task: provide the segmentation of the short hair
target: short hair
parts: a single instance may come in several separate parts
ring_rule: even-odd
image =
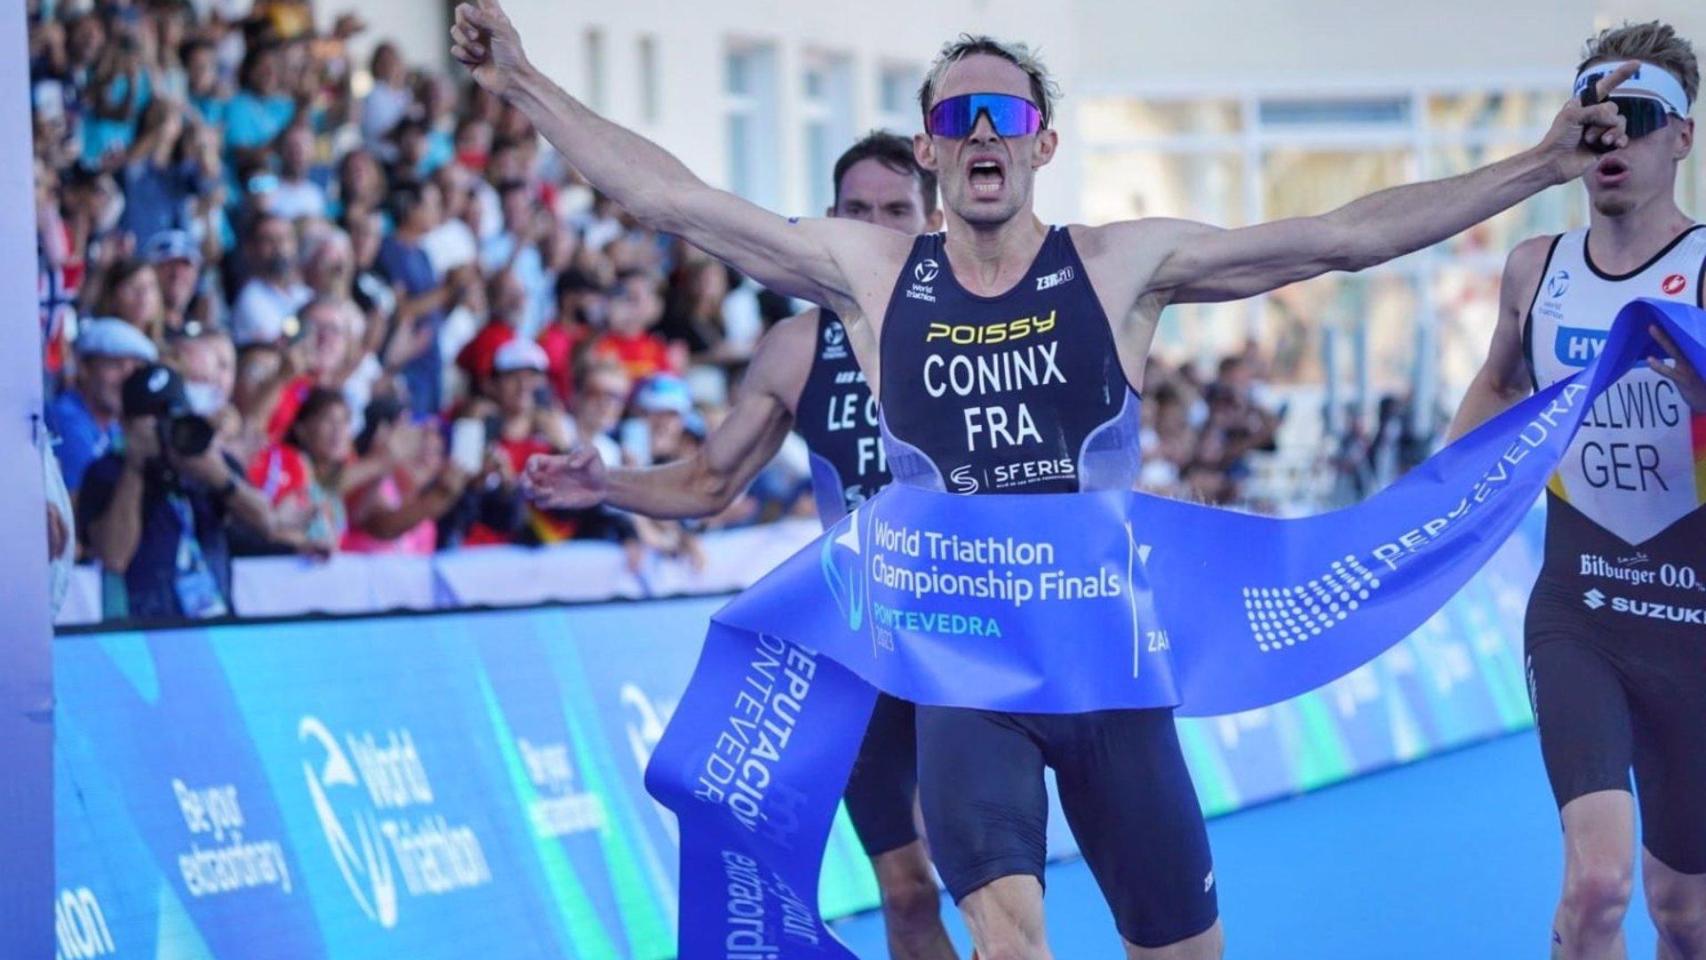
[[[1696,100],[1699,86],[1699,67],[1696,54],[1691,43],[1677,34],[1672,26],[1660,20],[1638,23],[1625,22],[1615,27],[1604,29],[1586,42],[1578,72],[1597,63],[1615,61],[1636,60],[1654,64],[1675,75],[1681,82],[1690,104]]]
[[[834,203],[839,204],[843,178],[852,167],[868,159],[873,159],[894,172],[909,174],[916,180],[923,202],[923,208],[926,215],[934,213],[937,206],[937,175],[917,164],[910,140],[885,130],[874,130],[859,140],[841,155],[833,168]]]
[[[1052,122],[1055,101],[1060,97],[1060,89],[1037,54],[1025,44],[1004,42],[988,35],[975,35],[967,33],[944,45],[932,64],[919,90],[920,111],[926,118],[934,102],[935,92],[949,68],[964,58],[975,55],[987,55],[1001,58],[1021,69],[1029,78],[1032,98],[1040,111],[1042,124],[1046,129]]]
[[[328,409],[336,406],[348,409],[350,405],[341,391],[331,388],[316,386],[309,391],[291,422],[286,434],[286,442],[299,449],[305,449],[305,442],[302,437],[301,430],[307,422],[315,418]]]
[[[400,227],[406,223],[412,215],[422,204],[428,184],[417,180],[401,180],[390,185],[386,205],[393,224]]]

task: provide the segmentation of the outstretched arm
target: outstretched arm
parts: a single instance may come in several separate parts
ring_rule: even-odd
[[[911,239],[897,232],[851,220],[788,220],[703,182],[673,155],[654,143],[596,114],[534,68],[525,56],[518,33],[496,0],[459,4],[452,32],[452,55],[471,70],[478,83],[520,108],[535,126],[593,187],[610,196],[650,228],[678,235],[775,290],[857,314],[862,296],[885,298],[911,246]]]
[[[594,451],[585,447],[561,456],[535,456],[528,464],[525,481],[530,497],[546,506],[575,508],[603,503],[650,517],[674,519],[714,515],[727,507],[776,454],[794,421],[794,406],[809,369],[818,320],[814,310],[778,323],[759,343],[734,405],[693,456],[656,467],[605,469]]]
[[[1246,297],[1331,271],[1364,269],[1433,244],[1498,213],[1544,189],[1577,178],[1598,159],[1593,145],[1611,149],[1627,143],[1623,121],[1612,104],[1602,102],[1588,107],[1572,101],[1561,110],[1544,140],[1535,148],[1461,176],[1380,191],[1324,215],[1283,220],[1229,231],[1175,220],[1161,226],[1165,251],[1146,292],[1160,293],[1173,302],[1230,300]],[[1599,82],[1600,100],[1635,70],[1628,64]]]

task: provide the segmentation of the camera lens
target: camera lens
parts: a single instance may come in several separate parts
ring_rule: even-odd
[[[195,457],[205,453],[211,446],[215,432],[211,423],[205,418],[191,414],[181,414],[173,417],[169,420],[167,430],[167,441],[173,452],[184,457]]]

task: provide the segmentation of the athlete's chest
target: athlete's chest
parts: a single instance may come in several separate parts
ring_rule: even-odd
[[[1561,238],[1548,261],[1529,316],[1528,349],[1538,386],[1544,387],[1586,368],[1601,353],[1611,326],[1621,308],[1638,297],[1699,304],[1703,265],[1706,261],[1706,228],[1694,227],[1640,268],[1624,274],[1611,274],[1595,265],[1588,253],[1585,232],[1568,234]]]

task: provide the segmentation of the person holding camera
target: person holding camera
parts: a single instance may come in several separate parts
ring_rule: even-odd
[[[238,464],[214,444],[213,426],[192,412],[181,377],[169,367],[153,363],[130,374],[122,388],[123,432],[120,445],[88,467],[78,497],[78,527],[90,552],[110,577],[105,614],[107,618],[202,619],[231,613],[229,527],[235,521],[262,531],[272,526],[272,510],[256,490],[244,481]]]

